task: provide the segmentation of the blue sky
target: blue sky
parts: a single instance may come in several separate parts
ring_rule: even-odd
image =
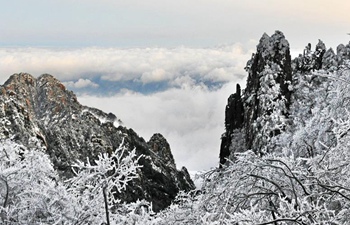
[[[289,41],[293,55],[300,54],[309,41],[314,47],[320,38],[327,46],[335,48],[339,43],[349,43],[350,2],[343,0],[334,1],[322,0],[299,0],[291,1],[269,0],[179,0],[175,1],[157,0],[15,0],[7,1],[1,0],[0,15],[0,83],[4,83],[11,74],[19,72],[28,72],[35,76],[45,73],[49,73],[57,77],[70,89],[76,92],[81,103],[99,108],[117,115],[127,126],[133,128],[147,140],[153,133],[160,132],[168,139],[178,166],[186,165],[190,170],[199,170],[217,166],[221,134],[224,132],[224,110],[227,98],[234,91],[235,83],[245,85],[246,75],[244,68],[246,62],[254,51],[257,43],[264,32],[271,35],[276,30],[281,30]]]

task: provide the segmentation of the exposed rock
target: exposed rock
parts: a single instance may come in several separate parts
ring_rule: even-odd
[[[220,157],[220,165],[224,164],[226,162],[226,158],[229,157],[230,153],[230,148],[232,140],[232,135],[234,130],[239,129],[243,127],[244,118],[244,114],[243,103],[241,96],[241,89],[239,84],[237,84],[236,87],[236,93],[232,94],[228,99],[228,102],[225,111],[225,132],[222,136],[221,138]]]
[[[226,130],[232,130],[237,129],[242,127],[244,121],[243,108],[243,103],[241,97],[241,89],[239,84],[237,84],[236,87],[236,93],[231,95],[228,99],[228,103],[226,107],[225,114],[225,126]]]
[[[337,46],[337,58],[338,64],[342,64],[346,61],[344,60],[350,60],[350,42],[346,45],[341,44]]]
[[[175,162],[168,142],[167,141],[161,134],[157,133],[152,136],[147,144],[148,144],[150,148],[153,152],[157,156],[167,163],[167,166],[169,166],[173,168],[176,168]]]
[[[298,71],[302,73],[308,73],[311,71],[318,70],[322,68],[323,66],[323,59],[326,52],[326,47],[324,43],[320,40],[319,41],[316,46],[314,51],[312,51],[310,42],[305,48],[303,54],[301,54],[293,60],[295,71]]]
[[[325,53],[322,59],[322,69],[333,71],[335,71],[337,69],[338,65],[336,54],[334,52],[332,48],[329,48]]]
[[[264,150],[261,149],[271,137],[278,135],[284,130],[288,123],[288,111],[291,103],[292,85],[292,72],[291,59],[289,45],[282,32],[276,31],[271,37],[266,34],[263,35],[257,47],[257,51],[248,62],[246,68],[248,74],[247,85],[242,97],[239,84],[235,93],[229,97],[225,113],[225,132],[222,137],[220,152],[220,164],[224,164],[227,158],[232,158],[233,153],[242,151],[245,149],[252,149],[259,154],[264,154]]]
[[[144,154],[139,163],[144,167],[140,170],[139,179],[134,180],[126,192],[121,195],[122,199],[128,201],[135,201],[139,199],[145,199],[153,202],[154,210],[158,211],[168,206],[175,197],[179,190],[189,190],[195,187],[184,170],[178,171],[171,153],[169,145],[163,137],[155,136],[151,150],[148,144],[132,130],[123,127],[121,122],[115,115],[105,113],[100,110],[83,106],[79,103],[73,92],[67,90],[63,84],[52,76],[47,74],[41,76],[36,79],[29,74],[22,73],[12,75],[0,88],[0,135],[0,139],[9,138],[30,147],[39,147],[45,149],[50,156],[55,167],[63,178],[72,176],[71,166],[77,159],[84,161],[88,158],[95,158],[100,152],[111,152],[119,146],[123,139],[125,144],[131,149],[135,148],[138,155]],[[158,146],[158,153],[154,154],[154,146]]]
[[[292,72],[290,51],[288,42],[281,31],[277,31],[270,37],[264,33],[257,47],[257,53],[253,55],[251,60],[247,64],[246,70],[248,71],[248,75],[247,86],[244,95],[244,120],[245,126],[246,144],[248,149],[254,148],[256,152],[263,144],[262,142],[269,136],[277,135],[283,127],[283,124],[270,124],[269,130],[262,130],[264,126],[256,123],[258,118],[266,121],[271,119],[270,115],[276,110],[281,110],[280,116],[288,117],[288,109],[290,105],[291,93]],[[276,101],[280,101],[282,109],[273,108]],[[261,139],[256,137],[260,132],[267,136]]]
[[[326,47],[324,43],[320,40],[316,46],[315,51],[313,55],[313,59],[314,63],[313,68],[314,70],[318,70],[322,68],[323,57],[326,52]]]

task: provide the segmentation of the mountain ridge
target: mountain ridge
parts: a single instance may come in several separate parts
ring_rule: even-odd
[[[122,141],[131,149],[135,148],[137,155],[145,155],[138,162],[143,166],[139,173],[139,178],[131,182],[126,191],[120,195],[121,199],[127,201],[135,201],[139,199],[145,199],[153,203],[154,210],[158,211],[168,206],[180,190],[193,190],[194,185],[186,169],[177,170],[173,158],[164,159],[160,156],[171,155],[171,149],[164,137],[158,134],[153,135],[151,140],[161,146],[168,146],[158,150],[164,153],[158,155],[151,152],[155,145],[149,144],[132,130],[122,126],[121,121],[112,113],[107,114],[101,110],[81,105],[74,93],[66,89],[64,85],[52,75],[45,74],[35,78],[28,73],[13,74],[0,88],[0,120],[4,126],[0,127],[0,139],[11,139],[30,148],[40,148],[49,155],[55,168],[63,179],[73,176],[71,165],[77,160],[84,161],[88,158],[93,159],[100,153],[109,153],[118,147]]]

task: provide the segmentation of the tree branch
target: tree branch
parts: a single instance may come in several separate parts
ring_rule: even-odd
[[[5,200],[4,198],[3,208],[5,208],[7,205],[9,194],[9,188],[7,180],[0,176],[0,181],[1,179],[4,183],[6,188]]]

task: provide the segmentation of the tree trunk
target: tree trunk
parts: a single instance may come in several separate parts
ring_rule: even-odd
[[[103,187],[103,193],[105,206],[106,220],[106,224],[109,225],[110,225],[109,214],[108,204],[107,191],[107,186]]]

